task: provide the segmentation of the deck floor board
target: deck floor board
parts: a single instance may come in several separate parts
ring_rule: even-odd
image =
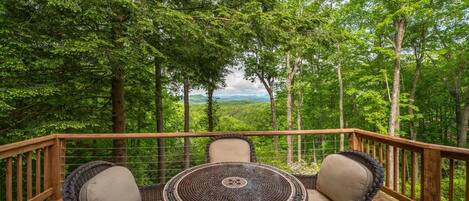
[[[397,201],[397,199],[393,198],[385,193],[381,191],[379,192],[378,193],[373,200],[374,201]]]

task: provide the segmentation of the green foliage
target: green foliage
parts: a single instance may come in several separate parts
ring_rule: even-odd
[[[155,132],[155,82],[163,82],[163,115],[165,132],[184,131],[183,104],[180,97],[183,80],[188,79],[190,89],[216,90],[225,86],[225,77],[233,67],[245,70],[245,78],[252,81],[261,80],[275,100],[279,129],[286,129],[286,56],[291,55],[299,69],[293,82],[294,121],[301,110],[302,129],[339,128],[339,81],[336,70],[341,67],[344,90],[344,105],[345,127],[354,127],[386,133],[388,126],[390,94],[395,53],[393,41],[396,21],[405,20],[406,28],[401,58],[400,135],[409,138],[412,124],[419,141],[450,145],[456,145],[460,136],[456,135],[461,122],[457,122],[467,101],[469,82],[468,60],[469,56],[469,2],[462,0],[419,0],[299,1],[228,1],[86,0],[2,0],[0,4],[0,137],[0,145],[53,133],[106,133],[112,131],[111,81],[120,73],[124,79],[126,132]],[[237,102],[217,102],[214,108],[215,131],[271,130],[271,112],[269,103]],[[310,159],[287,165],[283,156],[260,160],[266,163],[273,164],[293,172],[311,173],[319,169]],[[206,131],[208,119],[205,104],[190,104],[190,131]],[[258,154],[266,158],[272,154],[273,146],[269,138],[255,138]],[[323,150],[335,150],[338,146],[321,138],[307,138],[321,147],[323,157],[328,153]],[[102,147],[111,146],[110,142],[83,141],[70,143],[70,147]],[[138,183],[151,184],[158,175],[154,173],[137,174]],[[192,142],[194,152],[202,153],[207,139],[197,139]],[[180,139],[167,140],[168,154],[183,143]],[[131,150],[131,154],[156,155],[156,149],[146,150]],[[164,68],[162,80],[155,80],[155,64]],[[157,168],[155,163],[132,167],[140,171]],[[155,147],[155,141],[128,142],[145,147]],[[455,184],[463,185],[461,169],[456,170]],[[94,153],[73,153],[74,154],[89,160]],[[302,108],[297,108],[300,91],[303,97]],[[181,156],[168,156],[168,160],[181,161]],[[306,148],[306,154],[312,155],[312,148]],[[203,162],[203,155],[198,156],[198,160]],[[415,76],[418,71],[421,76],[416,80]],[[198,103],[207,101],[199,97]],[[464,197],[457,191],[457,198]],[[182,164],[170,164],[180,168]],[[443,174],[444,184],[448,178]],[[416,89],[413,97],[414,80]]]

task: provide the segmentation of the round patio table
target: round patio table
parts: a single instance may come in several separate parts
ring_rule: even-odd
[[[305,188],[300,181],[290,174],[271,166],[255,163],[231,162],[222,162],[220,163],[210,163],[194,167],[186,170],[173,177],[165,186],[163,192],[164,201],[307,201],[307,194]]]

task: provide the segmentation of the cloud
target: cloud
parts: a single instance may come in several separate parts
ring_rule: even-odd
[[[244,79],[244,69],[236,69],[226,76],[226,87],[219,89],[215,90],[215,96],[229,96],[234,95],[257,96],[264,96],[268,95],[264,87],[260,81],[256,79],[254,83],[249,80]],[[206,94],[205,90],[193,90],[190,94]]]

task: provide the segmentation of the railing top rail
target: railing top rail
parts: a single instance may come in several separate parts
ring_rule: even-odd
[[[51,145],[54,144],[54,140],[58,137],[54,134],[50,135],[49,135],[18,142],[10,144],[2,145],[0,147],[0,159],[1,159],[13,156],[18,154],[23,153],[34,150],[40,148],[46,147]]]
[[[184,137],[209,137],[222,135],[235,134],[243,135],[248,136],[266,136],[289,135],[300,135],[323,134],[330,134],[349,133],[353,133],[355,129],[321,129],[319,130],[295,130],[273,131],[245,131],[223,132],[186,132],[164,133],[111,133],[89,134],[59,134],[57,135],[59,139],[126,139],[131,138],[135,139],[142,138],[161,138]]]

